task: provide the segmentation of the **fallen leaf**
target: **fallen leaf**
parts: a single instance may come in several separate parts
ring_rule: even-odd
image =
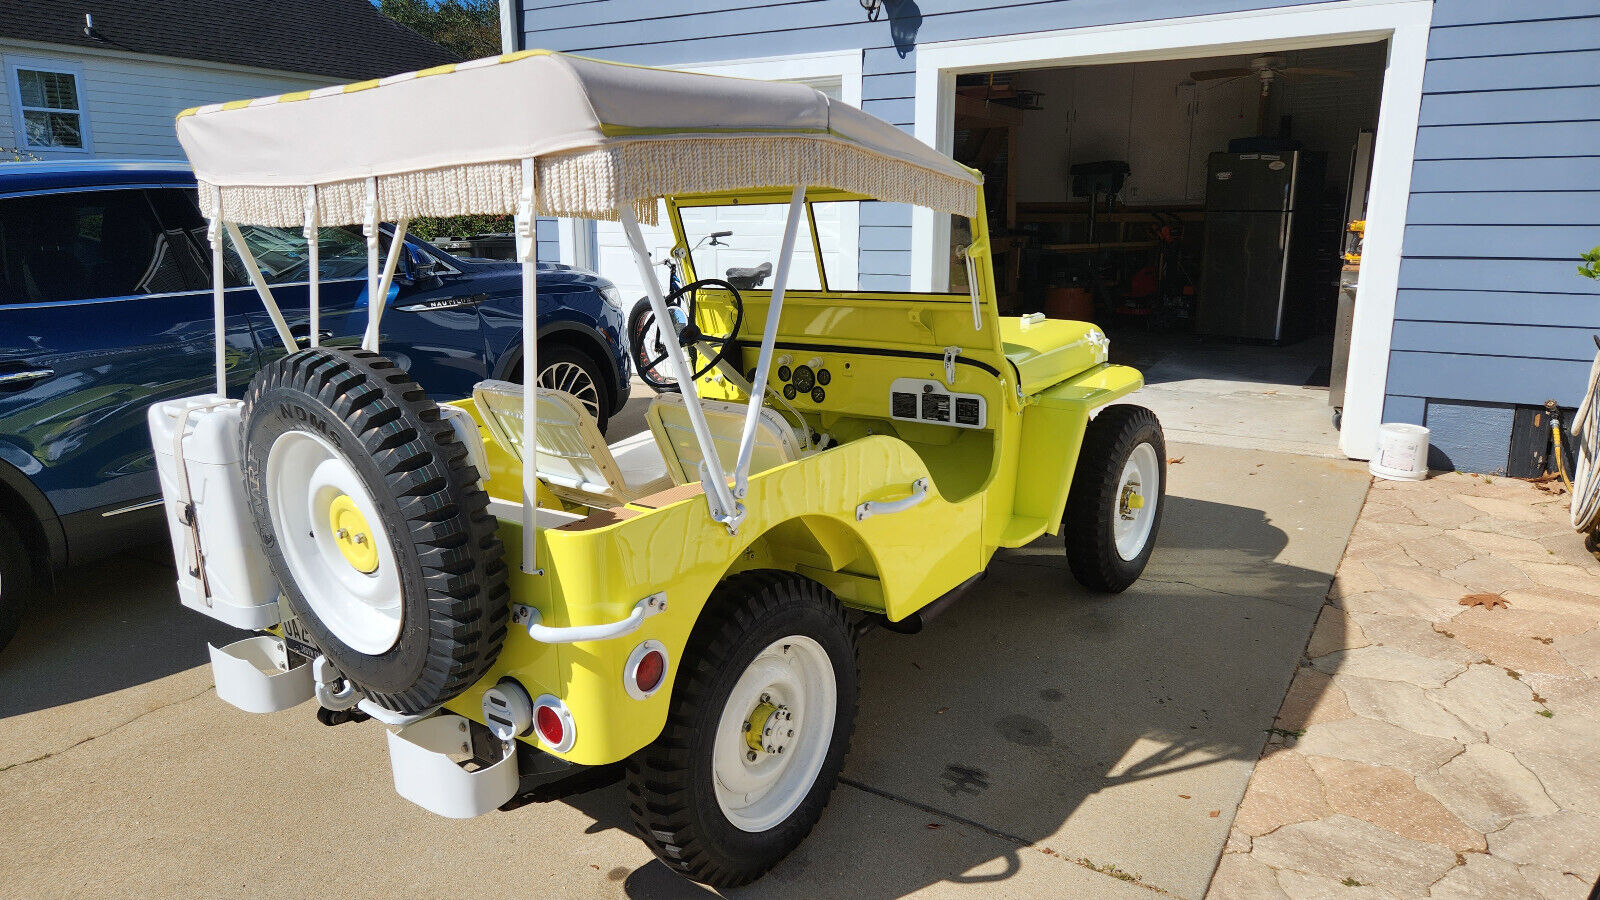
[[[1263,392],[1264,394],[1269,395],[1274,395],[1279,392],[1276,390],[1268,390]]]
[[[944,826],[940,823],[928,823],[926,826],[927,829],[932,830],[936,830],[941,828]]]
[[[1208,813],[1208,817],[1215,818],[1220,815],[1220,810],[1213,810]]]
[[[1183,799],[1191,799],[1190,795],[1183,794],[1179,794],[1178,796]]]
[[[1168,464],[1180,464],[1184,462],[1185,457],[1174,457],[1168,459]]]
[[[921,665],[913,661],[912,665],[919,670],[921,670]]]
[[[1057,855],[1055,851],[1048,847],[1044,847],[1046,848],[1042,848],[1042,852],[1047,855]]]
[[[1560,476],[1558,472],[1549,472],[1527,479],[1531,483],[1536,485],[1545,484],[1557,480]]]
[[[1475,593],[1464,596],[1458,601],[1460,605],[1471,607],[1482,607],[1489,610],[1497,608],[1507,608],[1509,605],[1507,600],[1499,594],[1489,593]]]
[[[598,871],[599,870],[599,866],[595,864],[591,864],[591,868],[592,868]]]
[[[941,715],[948,711],[950,707],[946,706],[948,707],[943,707],[937,710],[935,713]]]

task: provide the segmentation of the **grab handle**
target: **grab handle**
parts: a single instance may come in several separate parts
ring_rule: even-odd
[[[540,612],[534,607],[524,604],[515,604],[512,608],[512,624],[523,626],[533,640],[549,644],[560,644],[611,639],[629,634],[641,627],[645,619],[665,611],[667,600],[664,592],[658,592],[640,600],[626,618],[614,622],[594,625],[558,627],[542,625]]]
[[[869,501],[859,504],[856,509],[856,516],[858,521],[877,515],[898,513],[914,507],[928,498],[929,482],[927,478],[920,478],[911,484],[911,493],[902,499],[891,501]]]

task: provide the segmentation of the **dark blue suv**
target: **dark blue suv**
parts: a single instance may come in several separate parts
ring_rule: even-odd
[[[60,569],[166,534],[144,411],[153,401],[214,391],[210,253],[191,175],[185,166],[145,162],[0,164],[0,648],[14,631],[22,596],[33,586],[49,586]],[[468,396],[475,382],[487,378],[522,380],[519,264],[457,257],[408,238],[382,320],[381,348],[442,400]],[[538,279],[540,382],[578,395],[602,425],[626,401],[629,373],[619,293],[607,280],[571,267],[541,263]],[[360,228],[325,228],[319,235],[321,290],[320,343],[357,346],[367,318],[366,246]],[[229,395],[239,396],[257,368],[286,352],[232,249],[226,265]],[[309,341],[306,245],[299,230],[249,227],[243,233],[296,338]]]

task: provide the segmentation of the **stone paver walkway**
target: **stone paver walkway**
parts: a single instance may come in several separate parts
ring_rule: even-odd
[[[1548,493],[1519,480],[1446,473],[1421,483],[1375,481],[1261,760],[1252,776],[1208,895],[1215,898],[1429,897],[1474,898],[1586,898],[1600,874],[1600,567],[1567,523],[1567,495]],[[1479,592],[1503,595],[1505,607],[1462,606],[1460,598]]]

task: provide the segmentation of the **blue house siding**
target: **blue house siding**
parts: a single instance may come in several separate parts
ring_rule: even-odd
[[[1437,0],[1431,31],[1392,343],[1384,420],[1423,423],[1431,429],[1436,467],[1504,472],[1508,455],[1512,407],[1557,399],[1564,407],[1578,404],[1595,347],[1590,335],[1600,331],[1600,290],[1574,273],[1579,252],[1600,243],[1600,18],[1593,0],[1549,0],[1536,4],[1496,0]]]
[[[1442,465],[1499,471],[1506,463],[1511,406],[1542,403],[1548,396],[1573,406],[1583,386],[1594,332],[1600,332],[1600,288],[1574,274],[1578,252],[1600,242],[1600,10],[1594,0],[1435,0],[1394,324],[1384,420],[1429,424]],[[693,63],[848,50],[862,52],[862,108],[909,131],[914,126],[916,46],[923,43],[1302,5],[1316,0],[910,0],[885,4],[884,20],[868,23],[857,5],[839,0],[713,3],[706,0],[522,0],[522,43],[643,64]],[[902,205],[872,204],[862,209],[859,243],[860,284],[867,289],[905,289],[911,268],[911,211]]]
[[[554,0],[523,0],[522,46],[572,51],[607,59],[647,65],[679,64],[859,49],[863,52],[862,109],[910,132],[914,126],[916,43],[993,36],[1307,4],[1317,0],[1039,0],[1011,3],[970,0],[923,0],[899,4],[886,3],[881,21],[867,22],[859,5],[841,0],[799,0],[771,3],[735,0],[732,5],[701,0],[662,0],[648,4],[633,0],[593,0],[577,3]],[[911,213],[904,205],[879,204],[884,209],[861,212],[859,284],[865,290],[906,290],[911,268]]]

